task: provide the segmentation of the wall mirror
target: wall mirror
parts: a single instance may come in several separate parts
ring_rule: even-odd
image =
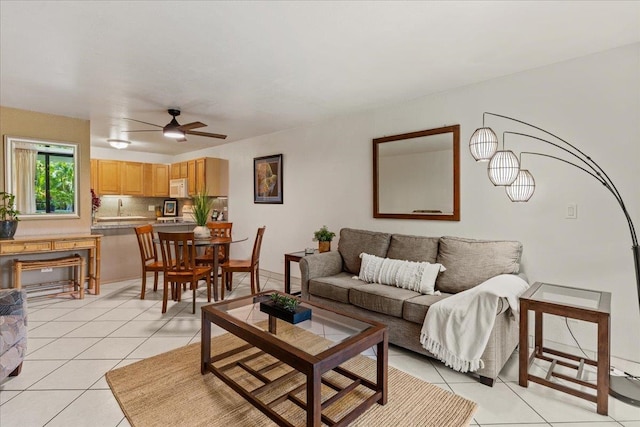
[[[460,125],[450,126],[373,139],[373,173],[374,177],[373,192],[373,218],[387,218],[460,221],[459,180],[459,141]]]
[[[46,219],[79,218],[78,173],[79,145],[75,143],[42,140],[30,138],[5,136],[5,191],[15,194],[17,208],[20,213],[20,219]]]

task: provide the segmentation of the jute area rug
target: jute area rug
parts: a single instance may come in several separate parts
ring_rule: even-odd
[[[151,426],[207,426],[211,427],[260,426],[276,425],[271,420],[211,373],[200,375],[200,344],[196,343],[149,358],[106,373],[106,380],[131,425],[136,427]],[[419,426],[450,427],[468,426],[477,407],[475,403],[389,366],[388,385],[388,403],[383,406],[376,404],[353,422],[352,426],[380,427]],[[364,399],[372,392],[360,385],[356,390],[324,411],[331,419],[336,420],[357,401]],[[342,366],[364,377],[375,381],[375,360],[362,356],[358,356]],[[297,426],[304,426],[306,422],[305,412],[288,400],[275,407],[276,411]],[[246,343],[230,334],[212,338],[212,356],[240,346]],[[264,384],[243,370],[235,367],[234,378],[247,389],[256,389]],[[322,339],[304,330],[303,335],[297,334],[297,339],[307,339],[309,348],[313,346],[322,346]],[[252,360],[256,368],[271,364],[275,361],[270,355],[264,355]],[[299,374],[290,379],[286,384],[287,389],[292,390],[304,382],[306,378]],[[291,370],[286,364],[267,374],[276,378]],[[330,371],[331,379],[336,382],[347,381],[344,377]],[[322,385],[323,401],[335,391]],[[304,401],[307,394],[303,391],[296,396]],[[270,396],[259,396],[264,401],[271,401]],[[267,394],[280,392],[271,389]],[[246,352],[236,357],[246,356]]]

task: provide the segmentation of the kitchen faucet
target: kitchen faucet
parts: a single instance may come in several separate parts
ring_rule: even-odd
[[[123,204],[122,199],[118,199],[118,204],[117,215],[119,218],[122,214],[122,210]]]

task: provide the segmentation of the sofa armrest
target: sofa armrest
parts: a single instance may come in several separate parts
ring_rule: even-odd
[[[301,274],[301,289],[303,298],[308,299],[309,292],[308,291],[309,281],[316,278],[321,277],[333,276],[342,272],[342,266],[343,262],[340,253],[336,251],[331,251],[322,253],[306,256],[301,259],[299,263]]]

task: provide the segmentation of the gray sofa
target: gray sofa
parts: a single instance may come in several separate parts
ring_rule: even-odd
[[[384,323],[389,327],[389,342],[413,351],[431,356],[420,344],[420,334],[427,311],[431,305],[458,292],[471,288],[498,274],[519,274],[522,244],[514,241],[488,241],[446,237],[427,237],[403,235],[345,228],[340,231],[338,251],[328,252],[307,256],[300,261],[302,298]],[[363,252],[380,257],[442,264],[447,268],[437,276],[435,287],[442,295],[424,295],[411,290],[380,284],[369,284],[353,278],[359,274],[361,260],[359,255]],[[496,321],[488,343],[481,357],[485,366],[474,373],[483,384],[491,386],[518,343],[518,324],[505,301],[500,301],[496,315]]]

